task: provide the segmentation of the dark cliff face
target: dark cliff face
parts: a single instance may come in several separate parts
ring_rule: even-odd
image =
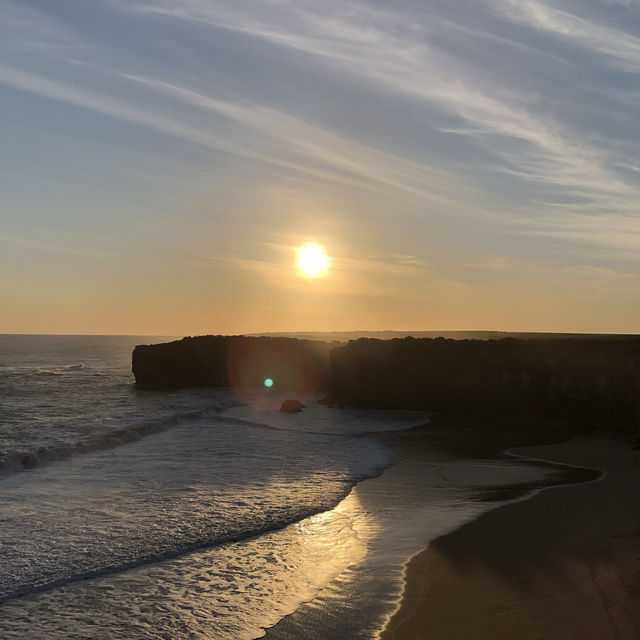
[[[267,380],[277,390],[290,392],[292,397],[304,400],[329,383],[333,402],[357,407],[380,408],[425,409],[436,411],[486,412],[499,414],[574,419],[621,425],[640,425],[640,338],[623,338],[463,340],[406,338],[389,340],[359,339],[342,346],[323,342],[288,338],[231,336],[202,336],[159,345],[137,346],[133,354],[133,369],[137,384],[144,387],[175,388],[206,386],[231,386],[239,392],[264,387]]]
[[[351,342],[331,352],[332,393],[337,402],[360,407],[394,408],[466,411],[482,411],[507,414],[593,420],[612,423],[635,424],[640,413],[640,339],[625,339],[482,340],[405,339],[387,341],[364,339]]]
[[[232,386],[239,391],[264,387],[267,379],[275,390],[291,391],[301,396],[308,397],[327,383],[330,345],[322,342],[284,338],[269,338],[234,336],[200,336],[158,345],[141,345],[135,347],[132,359],[132,367],[137,386],[153,388],[180,388],[209,386],[218,387]]]

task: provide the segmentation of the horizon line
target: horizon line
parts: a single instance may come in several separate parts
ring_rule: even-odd
[[[518,334],[534,334],[602,336],[640,336],[640,333],[625,332],[579,331],[506,330],[502,329],[441,329],[437,330],[425,329],[402,330],[392,329],[343,330],[337,329],[333,330],[302,330],[280,331],[253,331],[237,333],[211,333],[189,334],[153,333],[146,334],[138,333],[58,333],[20,332],[10,333],[0,332],[0,336],[39,336],[62,337],[158,337],[173,338],[198,337],[211,335],[232,336],[250,336],[276,334],[329,334],[340,333],[345,334],[368,333],[491,333]]]

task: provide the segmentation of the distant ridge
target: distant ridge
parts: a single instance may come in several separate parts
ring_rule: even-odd
[[[623,340],[637,338],[638,334],[566,333],[525,332],[489,331],[407,331],[384,330],[380,331],[344,331],[270,332],[246,334],[247,335],[262,337],[287,337],[299,339],[346,342],[362,338],[368,338],[386,340],[409,337],[420,338],[436,338],[440,337],[457,340],[473,339],[478,340],[499,340],[507,338],[514,338],[523,340],[546,339],[619,339]]]

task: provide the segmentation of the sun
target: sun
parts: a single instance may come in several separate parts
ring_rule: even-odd
[[[329,259],[322,247],[316,244],[308,243],[297,249],[298,259],[297,261],[298,267],[303,274],[309,277],[315,278],[323,276],[327,269],[329,263]]]

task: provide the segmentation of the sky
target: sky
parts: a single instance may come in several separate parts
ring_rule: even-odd
[[[640,0],[4,0],[0,2],[0,333],[73,333],[184,335],[302,330],[481,330],[639,333],[640,325]],[[331,262],[323,277],[306,278],[295,268],[296,249],[308,242],[323,246]]]

